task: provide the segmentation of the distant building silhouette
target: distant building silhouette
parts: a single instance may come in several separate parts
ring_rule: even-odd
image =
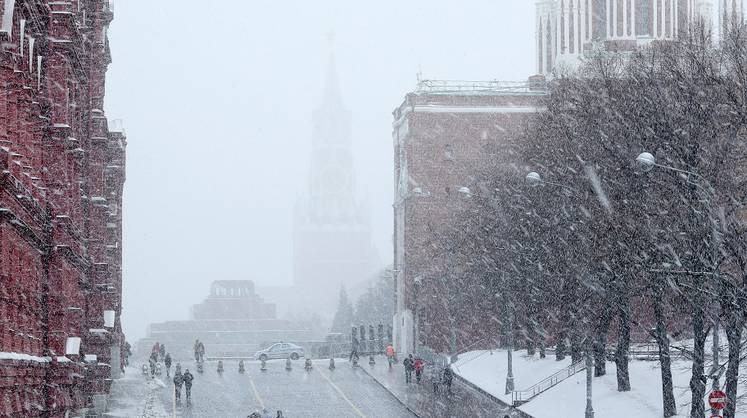
[[[295,211],[294,234],[294,283],[297,290],[308,296],[303,303],[310,309],[331,317],[341,285],[358,283],[370,278],[380,266],[377,254],[372,242],[369,215],[366,209],[356,201],[355,188],[355,173],[352,151],[351,115],[343,103],[333,55],[331,56],[321,105],[313,112],[313,126],[311,160],[307,195],[298,200]]]
[[[262,346],[279,341],[304,343],[313,339],[310,324],[277,319],[274,304],[266,303],[254,290],[254,283],[249,280],[227,280],[212,282],[210,294],[204,301],[192,307],[192,318],[188,320],[163,322],[150,325],[147,337],[139,342],[138,351],[143,356],[155,342],[164,343],[168,351],[177,359],[191,358],[195,338],[201,340],[206,347],[208,357],[246,357],[254,354]]]

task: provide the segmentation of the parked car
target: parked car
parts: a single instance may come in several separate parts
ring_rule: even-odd
[[[295,344],[289,343],[277,343],[265,349],[259,351],[255,354],[255,358],[261,361],[263,361],[274,359],[284,359],[289,358],[293,360],[297,360],[301,357],[305,356],[303,348]]]

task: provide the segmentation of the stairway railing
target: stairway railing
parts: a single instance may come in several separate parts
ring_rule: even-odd
[[[544,379],[531,387],[521,391],[516,391],[512,392],[512,403],[514,407],[530,401],[533,398],[553,387],[581,371],[586,370],[585,361],[579,361],[563,369]]]

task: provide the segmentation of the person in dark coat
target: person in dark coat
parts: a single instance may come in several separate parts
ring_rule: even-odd
[[[124,350],[125,366],[129,366],[129,359],[132,355],[132,351],[130,342],[125,342]]]
[[[182,379],[184,383],[185,387],[185,391],[186,397],[188,401],[191,399],[191,393],[192,383],[194,379],[194,377],[189,371],[189,369],[185,369],[185,370],[182,376]]]
[[[448,366],[444,369],[443,376],[443,382],[447,389],[448,393],[451,393],[451,388],[453,380],[453,371],[452,371],[450,366]]]
[[[167,353],[164,360],[164,363],[167,370],[167,377],[170,377],[170,370],[172,363],[172,359],[170,355],[170,353]]]
[[[351,352],[349,357],[349,361],[353,362],[352,361],[354,357],[358,357],[359,343],[358,339],[355,337],[352,338],[351,347]]]
[[[202,362],[204,361],[205,356],[205,352],[206,352],[204,343],[200,341],[199,344],[199,361]]]
[[[405,367],[406,383],[408,384],[412,382],[412,373],[414,369],[414,362],[412,354],[411,354],[403,361],[404,369]]]
[[[180,401],[181,397],[181,389],[184,382],[183,377],[180,371],[178,370],[177,370],[173,379],[175,393],[175,397],[177,401]]]
[[[151,377],[154,377],[156,373],[157,357],[156,353],[150,356],[149,362]]]

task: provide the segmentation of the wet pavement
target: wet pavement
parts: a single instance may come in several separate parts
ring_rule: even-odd
[[[418,384],[413,375],[413,382],[408,385],[405,381],[405,372],[401,362],[389,368],[383,359],[373,367],[364,364],[361,370],[369,374],[402,402],[421,417],[456,418],[468,417],[481,418],[528,418],[528,415],[486,395],[455,376],[450,392],[443,386],[434,387],[433,380],[440,380],[442,369],[436,370],[429,370],[427,365],[422,381]]]
[[[274,418],[277,410],[282,410],[284,418],[307,418],[342,417],[371,418],[377,417],[398,418],[415,418],[401,403],[360,368],[353,368],[348,362],[338,361],[335,371],[329,371],[327,361],[314,362],[314,369],[308,372],[303,369],[303,360],[293,362],[292,371],[285,371],[285,361],[268,361],[267,372],[261,372],[259,362],[246,362],[246,373],[238,374],[238,362],[224,361],[225,371],[221,376],[216,371],[217,362],[206,362],[204,375],[196,373],[193,364],[183,363],[181,368],[188,369],[195,375],[191,404],[187,405],[182,392],[182,404],[176,404],[173,400],[173,384],[169,383],[159,390],[160,400],[168,416],[212,418],[245,417],[251,413],[266,408]],[[161,380],[168,382],[164,374]]]

